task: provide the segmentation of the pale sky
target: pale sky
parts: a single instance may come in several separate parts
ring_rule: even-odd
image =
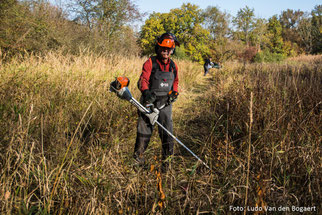
[[[149,14],[144,18],[148,18],[150,14],[154,12],[167,13],[172,9],[181,7],[183,3],[190,3],[199,6],[202,10],[210,6],[214,6],[218,7],[220,11],[228,13],[233,16],[236,16],[238,11],[243,8],[247,6],[252,9],[254,9],[254,13],[257,18],[263,18],[267,19],[275,15],[280,15],[282,11],[289,9],[296,10],[300,10],[306,12],[311,12],[316,5],[322,4],[322,0],[132,0],[133,3],[136,4],[140,12]],[[72,0],[48,0],[53,3],[61,6],[71,1]]]
[[[150,13],[155,12],[167,13],[174,8],[180,8],[183,3],[191,3],[197,5],[203,10],[209,6],[214,6],[218,7],[221,11],[225,11],[232,15],[232,16],[236,16],[239,9],[243,8],[246,6],[254,10],[256,18],[269,18],[276,14],[280,15],[282,11],[289,9],[299,10],[306,12],[310,12],[317,5],[322,4],[322,0],[134,0],[133,2],[138,6],[141,12],[146,12]]]

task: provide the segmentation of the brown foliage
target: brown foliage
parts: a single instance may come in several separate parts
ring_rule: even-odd
[[[258,51],[256,47],[249,46],[251,47],[246,47],[245,49],[240,52],[239,53],[238,55],[241,60],[243,60],[243,62],[248,62],[248,63],[252,62]]]

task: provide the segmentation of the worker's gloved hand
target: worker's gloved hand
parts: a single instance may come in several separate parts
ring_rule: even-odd
[[[156,97],[155,93],[150,91],[151,90],[144,90],[142,93],[143,97],[143,101],[144,105],[151,104],[155,102],[156,98]]]
[[[175,91],[171,91],[168,96],[168,103],[170,104],[176,101],[177,97],[178,97],[179,93]]]
[[[150,113],[146,113],[145,115],[149,118],[151,125],[154,125],[155,123],[158,119],[160,111],[156,108],[155,109],[153,104],[150,108],[149,106]]]

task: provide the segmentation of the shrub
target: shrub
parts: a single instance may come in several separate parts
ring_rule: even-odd
[[[185,51],[186,52],[185,48],[182,46],[178,47],[177,46],[174,54],[174,56],[175,58],[182,59],[186,60],[190,58],[186,55]]]
[[[255,47],[247,47],[240,56],[241,59],[243,59],[243,61],[248,62],[254,61],[253,60],[257,53],[257,48]]]
[[[266,50],[262,52],[259,52],[255,55],[254,60],[254,62],[260,63],[263,62],[278,62],[282,61],[287,57],[282,54],[278,53],[272,53],[267,50]]]

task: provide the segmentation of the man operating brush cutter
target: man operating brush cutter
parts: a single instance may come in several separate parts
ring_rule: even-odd
[[[137,126],[137,136],[134,151],[134,157],[139,166],[144,166],[145,162],[144,153],[147,148],[151,138],[155,123],[158,124],[159,135],[162,142],[162,160],[161,171],[164,172],[168,170],[169,166],[169,156],[173,155],[174,139],[185,148],[199,160],[202,161],[172,134],[173,130],[172,117],[172,103],[178,98],[178,68],[175,62],[170,59],[171,54],[175,53],[175,48],[179,43],[174,35],[170,33],[165,33],[158,37],[157,39],[155,47],[156,56],[152,56],[144,63],[141,75],[138,82],[138,87],[142,94],[139,104],[131,95],[126,86],[128,85],[128,79],[120,77],[111,83],[112,92],[114,90],[120,98],[128,100],[139,109],[138,114],[139,114]],[[203,161],[202,163],[209,168]]]
[[[128,101],[136,107],[138,108],[139,112],[143,114],[146,118],[149,121],[145,122],[153,127],[154,123],[158,125],[160,130],[162,130],[165,132],[182,146],[205,166],[209,169],[210,169],[208,165],[204,162],[195,154],[187,147],[176,137],[159,122],[160,113],[165,107],[170,105],[171,103],[171,98],[169,102],[169,103],[166,104],[161,106],[162,107],[157,108],[153,105],[151,105],[147,107],[138,102],[137,100],[133,98],[127,86],[128,86],[129,82],[129,79],[125,77],[118,77],[115,81],[111,82],[110,87],[110,91],[116,93],[119,98],[123,99]],[[165,170],[164,168],[163,171]]]
[[[172,119],[172,104],[177,98],[179,94],[178,91],[178,68],[175,62],[170,59],[170,57],[175,51],[175,47],[180,45],[174,34],[169,33],[165,33],[157,38],[155,48],[156,55],[149,58],[143,65],[142,73],[138,82],[138,87],[142,94],[140,101],[144,106],[149,107],[149,106],[157,108],[159,110],[158,117],[158,122],[170,132],[172,133],[173,128]],[[144,158],[143,154],[148,146],[153,130],[153,126],[146,115],[139,112],[139,115],[137,127],[137,135],[134,152],[134,157],[139,165],[144,165]],[[162,171],[167,171],[169,164],[167,158],[173,154],[173,138],[159,126],[159,134],[162,144]]]
[[[155,124],[157,124],[161,130],[165,132],[176,141],[196,158],[204,165],[209,169],[210,169],[208,165],[204,162],[194,153],[186,146],[175,136],[159,122],[160,113],[165,106],[170,104],[163,105],[159,108],[157,108],[153,105],[151,105],[147,107],[144,106],[134,98],[133,98],[131,93],[127,87],[128,86],[130,82],[128,78],[124,77],[118,77],[115,81],[111,82],[110,87],[110,91],[116,93],[116,95],[120,98],[128,101],[136,107],[139,111],[141,113],[145,116],[148,121],[147,124],[149,124],[152,126]]]

